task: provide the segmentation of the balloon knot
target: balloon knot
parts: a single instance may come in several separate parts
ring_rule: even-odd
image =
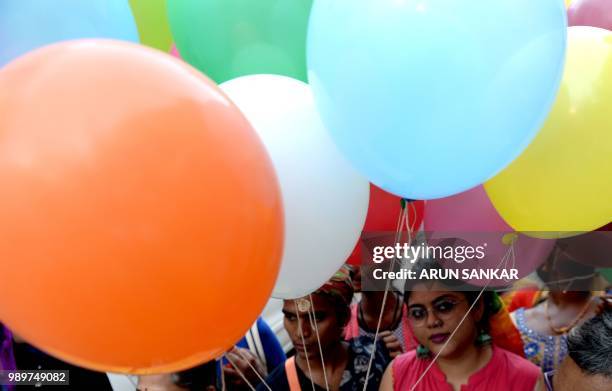
[[[516,232],[512,232],[512,233],[505,234],[502,238],[502,243],[507,246],[509,246],[513,245],[516,240],[518,239],[518,235]]]

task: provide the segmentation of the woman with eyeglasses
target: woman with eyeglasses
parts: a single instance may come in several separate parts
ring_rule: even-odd
[[[518,390],[530,391],[538,388],[541,375],[538,367],[523,358],[494,345],[488,331],[488,320],[494,311],[499,308],[493,292],[485,291],[481,294],[476,288],[454,280],[407,280],[405,300],[413,333],[418,343],[417,349],[397,357],[387,369],[380,387],[381,391],[417,390],[422,391],[442,391],[460,390],[465,391]],[[434,261],[421,260],[415,266],[416,275],[420,276],[422,270],[443,269]]]

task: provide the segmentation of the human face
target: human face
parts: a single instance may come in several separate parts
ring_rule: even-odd
[[[325,295],[313,294],[314,320],[316,320],[316,330],[314,323],[311,323],[308,313],[308,306],[311,302],[307,297],[295,300],[285,300],[283,305],[284,321],[284,326],[289,335],[296,350],[297,355],[302,358],[315,359],[320,359],[319,347],[318,345],[316,332],[317,328],[324,356],[333,349],[342,341],[342,325],[338,322],[337,315],[337,309]],[[298,304],[296,309],[296,301]]]
[[[540,269],[543,273],[545,283],[551,291],[564,292],[565,298],[570,299],[573,295],[579,298],[589,291],[593,290],[595,278],[595,268],[578,263],[563,250],[556,246],[544,265]]]
[[[438,284],[434,284],[431,290],[421,289],[411,292],[407,300],[408,314],[414,334],[419,343],[428,348],[431,353],[435,355],[441,351],[443,345],[448,341],[447,345],[440,354],[440,358],[453,358],[460,357],[463,351],[474,344],[477,334],[477,324],[482,316],[483,308],[482,303],[475,306],[460,327],[459,323],[468,310],[470,306],[465,297],[461,292],[439,290]],[[451,340],[450,335],[456,328],[458,329]]]
[[[574,361],[568,356],[567,356],[556,371],[553,378],[553,387],[554,391],[571,391],[578,390],[601,391],[612,390],[612,380],[601,375],[589,375],[582,371]]]

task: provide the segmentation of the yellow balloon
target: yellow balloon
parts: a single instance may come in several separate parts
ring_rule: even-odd
[[[565,0],[565,3],[567,9],[569,7],[572,0]]]
[[[612,31],[590,27],[569,27],[566,63],[562,83],[555,103],[543,127],[533,141],[521,155],[503,171],[485,184],[485,188],[494,206],[507,223],[517,231],[532,231],[530,236],[545,237],[566,237],[601,227],[612,220]]]

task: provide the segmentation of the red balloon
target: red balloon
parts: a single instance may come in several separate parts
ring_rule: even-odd
[[[384,233],[388,237],[390,232],[395,232],[397,228],[398,219],[401,209],[401,198],[386,192],[371,183],[368,212],[362,233],[372,233],[377,232]],[[424,201],[410,201],[407,205],[409,216],[408,226],[412,232],[417,231],[422,224],[424,213]],[[346,262],[352,265],[360,265],[362,257],[362,240],[361,238]]]

